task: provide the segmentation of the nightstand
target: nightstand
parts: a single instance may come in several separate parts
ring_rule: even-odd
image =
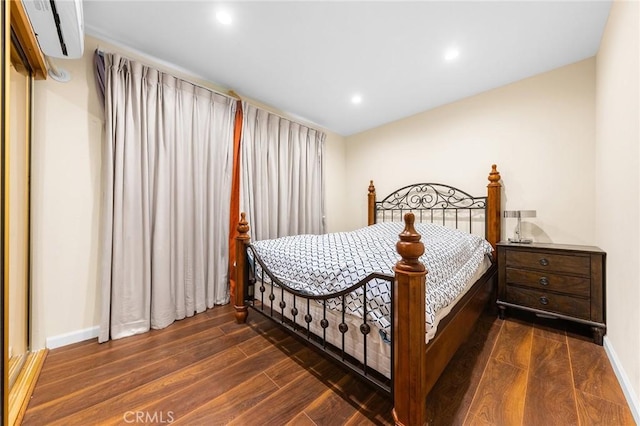
[[[497,246],[499,275],[497,304],[499,309],[500,318],[504,318],[506,307],[529,311],[544,317],[558,318],[588,325],[592,328],[594,342],[601,345],[606,328],[605,321],[605,273],[606,253],[596,247],[540,243],[520,244],[500,242]]]

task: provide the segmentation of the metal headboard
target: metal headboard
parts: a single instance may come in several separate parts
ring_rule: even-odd
[[[423,222],[436,223],[475,234],[484,236],[486,228],[486,218],[487,196],[475,197],[462,190],[448,185],[436,183],[419,183],[406,186],[395,191],[382,200],[375,202],[375,222],[402,221],[404,213],[411,212],[415,214],[417,222]]]

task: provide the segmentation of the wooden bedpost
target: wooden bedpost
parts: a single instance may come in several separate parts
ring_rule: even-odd
[[[405,229],[399,236],[400,240],[397,244],[397,250],[402,258],[395,266],[395,275],[393,301],[393,333],[392,337],[393,349],[393,394],[394,402],[393,415],[396,425],[421,425],[426,423],[425,380],[426,359],[425,348],[425,294],[426,268],[419,260],[425,249],[414,227],[415,218],[413,212],[404,215]]]
[[[488,189],[486,212],[487,227],[486,234],[487,241],[492,245],[494,249],[493,256],[496,260],[497,253],[496,246],[501,238],[501,186],[500,181],[501,177],[496,165],[494,164],[488,178],[490,182],[487,187]]]
[[[372,179],[368,188],[368,226],[372,225],[376,223],[375,210],[376,196],[375,187]]]
[[[245,294],[248,277],[248,268],[246,250],[247,245],[250,243],[250,237],[248,234],[249,226],[243,211],[237,228],[238,234],[236,238],[236,274],[235,299],[234,304],[236,321],[239,323],[245,323],[248,315],[248,309],[245,302]]]

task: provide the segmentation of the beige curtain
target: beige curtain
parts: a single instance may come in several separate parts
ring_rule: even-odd
[[[243,120],[241,166],[241,211],[246,212],[250,227],[250,233],[253,240],[259,240],[306,233],[315,234],[325,233],[324,210],[324,187],[323,164],[325,134],[258,108],[247,103],[243,103]]]
[[[235,102],[231,99],[150,68],[132,60],[113,54],[105,54],[106,76],[105,104],[106,136],[103,154],[104,207],[103,216],[102,273],[102,317],[99,341],[119,338],[166,326],[176,320],[229,301],[227,271],[229,211]]]

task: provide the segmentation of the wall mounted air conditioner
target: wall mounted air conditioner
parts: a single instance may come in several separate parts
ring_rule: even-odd
[[[22,0],[25,9],[41,49],[44,55],[57,58],[78,58],[82,56],[84,47],[84,30],[82,4],[82,0]]]

